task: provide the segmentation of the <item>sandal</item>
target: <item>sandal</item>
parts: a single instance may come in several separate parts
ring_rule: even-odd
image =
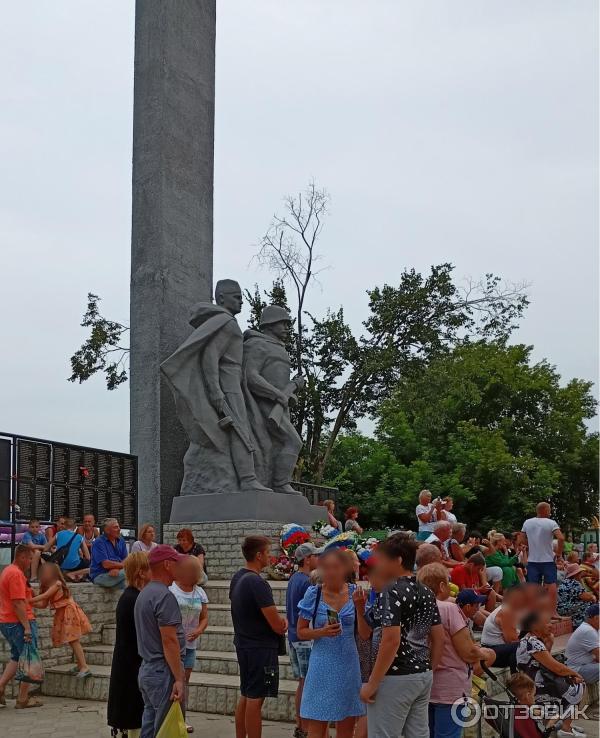
[[[43,706],[44,703],[40,700],[35,698],[29,698],[24,702],[20,702],[18,699],[15,704],[15,709],[24,709],[38,707]]]

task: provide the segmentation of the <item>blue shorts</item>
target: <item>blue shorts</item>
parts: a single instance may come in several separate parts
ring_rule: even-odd
[[[540,584],[543,582],[545,584],[555,584],[557,581],[557,568],[555,562],[533,562],[529,561],[527,564],[527,581],[530,582]]]
[[[196,648],[186,648],[184,657],[183,664],[185,669],[193,669],[195,665],[196,659]]]
[[[425,530],[426,531],[419,531],[416,535],[416,539],[414,540],[420,541],[424,541],[431,535],[432,535],[433,531],[429,531]]]
[[[429,703],[429,728],[430,736],[435,736],[435,738],[460,738],[463,732],[464,721],[469,719],[468,710],[462,705],[458,705],[454,708],[454,704]]]
[[[307,676],[309,662],[312,646],[312,642],[308,641],[296,641],[294,642],[289,642],[289,656],[293,674],[296,679],[303,679]]]
[[[10,657],[12,661],[18,662],[25,644],[24,635],[24,629],[21,622],[15,623],[0,623],[0,632],[8,642],[10,649]],[[32,639],[31,643],[37,650],[37,623],[34,621],[29,621]]]

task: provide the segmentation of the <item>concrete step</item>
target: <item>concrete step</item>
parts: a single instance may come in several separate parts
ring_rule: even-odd
[[[192,711],[221,714],[234,714],[239,694],[239,681],[238,676],[195,672],[191,675],[189,692],[188,709]],[[71,664],[47,668],[42,694],[80,699],[106,701],[108,697],[110,670],[109,666],[95,665],[91,667],[92,675],[83,681],[68,673]],[[285,721],[293,721],[295,713],[294,699],[297,682],[280,680],[279,697],[265,700],[263,714],[266,719]]]
[[[113,651],[113,646],[101,644],[97,645],[95,644],[90,646],[85,646],[84,650],[87,662],[90,667],[95,666],[106,666],[110,667],[112,663]]]
[[[196,664],[194,671],[203,672],[207,674],[229,674],[236,677],[240,673],[237,657],[234,651],[202,651],[198,650],[196,658]],[[85,656],[90,666],[110,666],[112,662],[113,646],[93,645],[85,647]],[[279,675],[281,679],[294,679],[289,656],[279,656]]]
[[[230,675],[235,676],[239,675],[239,666],[235,652],[219,651],[199,651],[197,653],[197,658],[194,671],[204,673]],[[86,659],[90,666],[110,666],[112,662],[113,647],[106,645],[92,645],[85,648]],[[294,678],[288,655],[279,658],[280,678],[287,680],[293,680]]]
[[[203,587],[211,604],[229,604],[229,590],[230,584],[229,580],[209,580],[208,584]],[[288,581],[277,581],[269,580],[268,582],[273,592],[275,604],[281,606],[285,606],[285,599]]]
[[[209,603],[209,621],[210,625],[219,626],[232,626],[231,612],[229,603],[227,604],[217,604]],[[285,616],[285,606],[278,606],[278,610],[282,616]]]
[[[201,650],[234,652],[235,650],[233,643],[233,626],[215,626],[209,625],[204,633],[201,637],[199,647]],[[102,632],[102,645],[114,646],[115,638],[116,625],[105,625]]]
[[[236,652],[208,651],[198,650],[197,654],[195,670],[203,673],[222,674],[226,674],[234,676],[239,676],[239,667]],[[290,661],[289,656],[279,656],[279,661],[280,679],[293,681],[294,678]]]

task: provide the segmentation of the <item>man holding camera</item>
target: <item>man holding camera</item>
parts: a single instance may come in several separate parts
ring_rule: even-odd
[[[419,541],[425,541],[434,531],[435,523],[446,519],[444,511],[445,505],[445,501],[438,497],[432,501],[432,494],[428,489],[423,489],[419,496],[419,503],[416,507],[416,515],[418,522],[418,532],[416,538]]]

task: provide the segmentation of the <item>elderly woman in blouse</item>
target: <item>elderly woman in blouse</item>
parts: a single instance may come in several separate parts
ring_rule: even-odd
[[[147,523],[140,528],[139,537],[132,545],[131,550],[132,553],[140,552],[149,553],[157,544],[155,541],[155,529],[153,525]]]

